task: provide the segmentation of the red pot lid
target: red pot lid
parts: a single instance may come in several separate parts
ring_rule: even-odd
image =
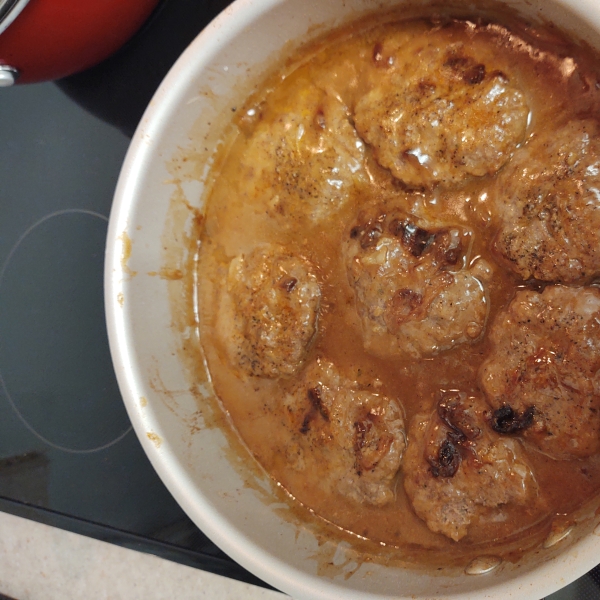
[[[30,0],[0,0],[0,34],[13,22]]]

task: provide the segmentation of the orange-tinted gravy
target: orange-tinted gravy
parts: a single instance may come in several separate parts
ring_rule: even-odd
[[[324,497],[315,483],[328,466],[316,462],[303,472],[289,468],[286,448],[291,434],[283,416],[281,399],[295,380],[243,377],[229,362],[214,329],[220,287],[225,284],[229,260],[264,243],[275,243],[313,262],[323,291],[318,334],[307,360],[322,355],[364,386],[379,379],[381,393],[399,400],[404,407],[407,426],[416,412],[433,410],[435,393],[441,389],[456,388],[479,395],[477,373],[487,346],[486,337],[426,359],[381,359],[365,353],[353,296],[340,250],[359,212],[367,206],[384,206],[390,203],[413,207],[433,220],[466,225],[474,231],[471,259],[480,256],[493,266],[493,276],[488,286],[489,325],[524,283],[503,268],[489,249],[494,227],[488,191],[493,184],[493,177],[474,178],[458,188],[424,193],[403,190],[387,170],[379,167],[367,149],[368,193],[355,191],[336,216],[321,223],[310,223],[302,219],[277,217],[239,190],[239,166],[257,122],[273,120],[308,86],[326,79],[331,90],[351,106],[364,91],[357,73],[372,68],[373,50],[383,37],[400,31],[409,36],[432,30],[441,43],[469,42],[491,54],[524,93],[531,111],[527,134],[553,126],[556,114],[600,114],[598,87],[600,61],[592,51],[565,39],[551,28],[533,27],[507,20],[508,25],[447,19],[390,20],[389,16],[382,22],[355,24],[310,45],[287,62],[280,76],[271,77],[246,105],[237,109],[232,134],[211,175],[198,269],[200,318],[203,347],[214,389],[246,445],[271,476],[296,499],[324,519],[372,541],[400,548],[412,557],[423,549],[440,557],[449,549],[469,555],[480,553],[483,544],[500,548],[526,535],[537,539],[546,534],[555,515],[569,514],[600,492],[600,457],[558,462],[530,449],[527,454],[549,509],[545,519],[533,522],[522,507],[509,513],[511,519],[475,530],[457,544],[441,535],[432,533],[412,511],[402,485],[402,468],[398,476],[395,501],[383,507],[364,506],[342,496]]]

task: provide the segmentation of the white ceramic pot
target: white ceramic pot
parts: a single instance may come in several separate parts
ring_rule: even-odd
[[[202,175],[232,110],[252,90],[252,83],[273,61],[305,41],[370,9],[398,4],[398,0],[237,0],[203,31],[173,67],[150,104],[133,139],[120,178],[111,215],[107,246],[105,297],[110,344],[119,384],[131,421],[152,464],[177,501],[199,528],[230,556],[259,577],[297,599],[438,598],[539,599],[574,580],[596,565],[600,552],[600,536],[593,534],[594,518],[582,522],[571,535],[548,550],[543,549],[516,564],[506,563],[486,575],[435,575],[426,570],[353,564],[344,545],[319,544],[310,527],[298,522],[265,475],[249,467],[244,448],[212,424],[210,390],[206,383],[194,387],[182,348],[194,332],[180,315],[181,301],[190,291],[180,276],[186,265],[185,242],[195,215],[187,205],[201,210]],[[551,21],[600,48],[600,3],[596,0],[511,0],[505,3],[532,19]],[[318,575],[328,552],[337,569]],[[476,6],[456,0],[458,6]]]

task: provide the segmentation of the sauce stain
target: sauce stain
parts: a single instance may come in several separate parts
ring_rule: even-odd
[[[152,441],[156,448],[159,449],[162,443],[162,440],[158,434],[151,432],[147,432],[146,434],[149,440]]]
[[[159,273],[160,278],[162,279],[174,281],[183,279],[184,274],[181,269],[162,267]]]
[[[137,275],[137,272],[133,270],[128,266],[128,262],[131,256],[132,250],[132,241],[125,230],[119,238],[122,244],[121,265],[122,270],[124,274],[130,278],[130,279]]]
[[[178,268],[163,267],[158,271],[151,271],[147,273],[148,276],[153,277],[159,276],[161,279],[174,281],[183,279],[184,273]]]

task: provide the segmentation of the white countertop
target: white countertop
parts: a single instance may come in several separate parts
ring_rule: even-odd
[[[285,595],[178,564],[147,554],[128,549],[0,512],[0,593],[19,600],[121,600],[186,599],[235,600],[285,600]]]

